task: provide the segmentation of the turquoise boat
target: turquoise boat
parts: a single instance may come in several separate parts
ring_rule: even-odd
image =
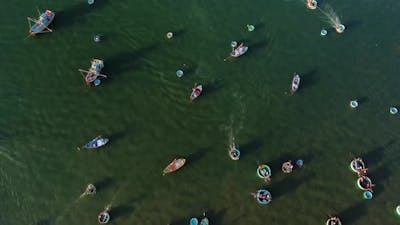
[[[198,225],[198,219],[196,218],[191,218],[190,223],[190,225]]]
[[[46,10],[45,12],[40,14],[38,19],[27,18],[30,26],[29,34],[32,36],[33,36],[39,33],[51,32],[53,31],[49,28],[48,27],[51,23],[53,20],[55,16],[55,13],[50,10]],[[33,26],[32,24],[33,22]]]
[[[208,218],[205,217],[201,220],[200,225],[209,225],[209,222]]]

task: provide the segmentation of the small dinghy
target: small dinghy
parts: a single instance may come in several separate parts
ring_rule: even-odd
[[[105,145],[109,142],[109,139],[107,138],[103,138],[100,136],[99,136],[95,138],[94,139],[83,146],[83,148],[92,149],[101,147]]]
[[[294,94],[298,90],[300,82],[300,76],[296,73],[295,73],[292,80],[291,93]]]
[[[38,19],[34,19],[29,17],[27,18],[29,23],[30,28],[29,31],[29,35],[33,36],[40,33],[52,32],[52,29],[48,28],[48,27],[51,23],[53,20],[55,16],[55,13],[50,10],[46,10],[44,13],[40,13],[38,9],[39,16]],[[33,26],[32,24],[33,22]]]
[[[271,176],[271,170],[269,166],[264,164],[259,166],[258,166],[257,170],[257,174],[260,178],[264,179],[268,176]]]
[[[333,217],[329,218],[326,222],[326,225],[342,225],[342,224],[339,218],[337,217]]]
[[[110,212],[110,207],[105,207],[107,208],[103,211],[99,213],[98,218],[98,222],[101,224],[105,224],[109,222],[110,221],[110,217],[109,210]]]
[[[238,57],[246,53],[248,49],[248,47],[243,45],[243,43],[242,43],[230,53],[230,56],[234,57]]]
[[[259,189],[261,190],[258,190],[254,197],[256,198],[258,203],[264,205],[265,205],[269,204],[272,200],[272,196],[270,192],[268,190],[264,189]]]
[[[369,177],[365,176],[362,176],[358,178],[356,182],[357,187],[362,190],[367,191],[372,191],[372,189],[374,186],[374,184],[373,184],[371,179]]]
[[[187,159],[181,158],[177,159],[174,159],[163,171],[163,175],[173,172],[177,170],[183,166],[185,164],[186,160]]]
[[[356,158],[352,160],[350,164],[350,168],[351,170],[359,175],[366,174],[367,170],[368,170],[365,165],[365,164],[361,158]]]
[[[202,92],[202,85],[200,85],[194,84],[196,85],[192,88],[192,92],[190,96],[190,100],[192,101],[197,98],[199,97]]]

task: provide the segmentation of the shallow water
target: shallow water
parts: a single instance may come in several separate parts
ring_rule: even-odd
[[[0,113],[0,179],[1,185],[0,224],[97,224],[97,214],[108,204],[112,204],[112,224],[188,224],[191,217],[199,216],[206,208],[211,224],[323,224],[330,214],[340,216],[344,224],[397,224],[399,220],[394,214],[395,206],[400,203],[397,193],[400,179],[396,172],[400,168],[398,147],[399,117],[390,115],[388,107],[399,104],[398,62],[400,54],[398,9],[400,2],[392,0],[384,5],[368,0],[362,2],[325,1],[320,5],[329,4],[347,27],[343,35],[334,32],[321,12],[308,10],[300,1],[255,1],[244,3],[237,1],[126,1],[97,0],[93,6],[88,6],[86,1],[16,1],[3,3],[0,15],[2,31],[0,35],[1,96]],[[363,157],[376,184],[373,200],[363,200],[361,191],[355,188],[356,177],[348,168],[349,161],[356,156]],[[49,8],[56,12],[53,33],[27,38],[26,16],[36,17],[36,6],[43,10]],[[89,67],[91,57],[105,59],[104,73],[110,76],[99,87],[87,87],[78,71]],[[96,151],[78,151],[77,147],[100,134],[110,136],[111,143]],[[250,50],[240,59],[223,62],[229,53],[231,40],[244,41]],[[249,193],[265,186],[273,194],[273,202],[267,206],[258,205]],[[179,171],[168,176],[161,176],[162,169],[176,157],[187,157],[187,165]],[[285,176],[279,172],[282,161],[304,159],[304,169]],[[272,168],[272,182],[266,186],[256,175],[257,163],[267,163]],[[241,161],[233,161],[226,155],[233,135],[242,152]],[[291,97],[288,93],[293,72],[297,72],[303,77],[299,92]],[[190,89],[195,82],[205,85],[203,95],[193,102],[189,102]],[[79,197],[88,183],[96,183],[98,193],[94,196]],[[360,105],[355,111],[349,107],[349,101],[358,98]],[[94,34],[102,34],[102,41],[96,44],[93,39]],[[178,79],[175,71],[182,68],[186,74]],[[318,35],[323,27],[329,31],[325,38]],[[246,31],[246,24],[256,25],[253,32]],[[170,30],[176,35],[170,40],[164,36]]]

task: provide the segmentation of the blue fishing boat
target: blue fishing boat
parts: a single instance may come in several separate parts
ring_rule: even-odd
[[[100,136],[99,136],[95,138],[94,139],[83,146],[83,148],[92,149],[101,147],[105,145],[109,142],[109,139],[107,138],[103,138]]]
[[[29,17],[27,18],[29,23],[30,28],[29,30],[29,34],[32,36],[37,35],[35,34],[41,33],[52,32],[52,29],[48,28],[48,27],[51,23],[53,20],[55,16],[55,12],[54,12],[50,10],[46,10],[44,13],[40,13],[39,11],[39,15],[38,19],[34,19]]]
[[[101,74],[101,71],[104,67],[104,61],[100,59],[94,59],[91,61],[91,65],[89,69],[89,70],[78,69],[78,70],[85,79],[86,84],[89,86],[93,83],[96,87],[97,86],[102,82],[100,82],[100,78],[107,78],[107,75]]]

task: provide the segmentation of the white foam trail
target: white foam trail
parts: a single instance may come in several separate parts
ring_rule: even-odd
[[[5,152],[0,150],[0,155],[7,159],[16,165],[23,168],[24,168],[28,167],[23,163],[13,158],[12,156]]]

